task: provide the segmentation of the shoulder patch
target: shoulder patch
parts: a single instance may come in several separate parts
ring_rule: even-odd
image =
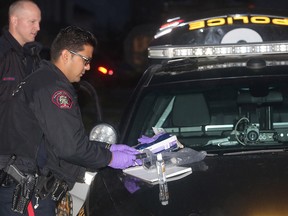
[[[63,90],[58,90],[60,91],[57,91],[53,94],[52,98],[52,102],[60,108],[63,109],[71,109],[72,107],[73,101],[69,93]]]

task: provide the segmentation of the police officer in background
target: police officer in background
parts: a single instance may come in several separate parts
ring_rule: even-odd
[[[41,45],[34,40],[40,28],[41,14],[40,8],[33,2],[28,0],[18,0],[10,5],[8,14],[9,20],[9,25],[3,28],[3,33],[0,39],[0,111],[0,119],[3,115],[2,112],[5,108],[4,106],[14,90],[22,79],[31,73],[38,67],[40,60],[39,54],[41,50]]]
[[[0,131],[0,170],[2,164],[2,174],[7,174],[0,188],[0,216],[20,215],[14,212],[32,213],[38,216],[54,216],[56,203],[69,190],[74,186],[75,182],[83,182],[84,173],[86,169],[93,171],[106,166],[118,169],[123,169],[142,162],[136,160],[137,150],[124,144],[115,144],[111,145],[95,141],[89,141],[84,129],[75,91],[72,83],[79,82],[85,71],[90,69],[90,63],[96,43],[95,37],[89,32],[74,26],[70,26],[61,30],[54,40],[51,47],[51,62],[43,59],[39,69],[22,81],[14,93],[5,114],[10,120],[4,131]]]
[[[39,66],[40,58],[41,45],[35,41],[35,38],[40,29],[41,13],[40,9],[33,1],[25,0],[16,0],[10,5],[8,13],[8,26],[5,26],[2,31],[2,35],[0,38],[0,123],[0,131],[6,131],[7,123],[4,118],[6,117],[4,112],[7,108],[8,102],[11,98],[12,92],[23,79],[35,70]],[[0,205],[0,215],[14,215],[8,213],[4,214],[5,208]],[[5,176],[0,170],[0,181]],[[3,184],[9,184],[8,177]],[[2,158],[3,162],[5,164],[5,158]],[[11,196],[7,195],[10,200],[11,203]],[[3,195],[2,190],[0,196]],[[0,159],[0,165],[1,163],[1,157]],[[9,117],[7,120],[10,121]]]

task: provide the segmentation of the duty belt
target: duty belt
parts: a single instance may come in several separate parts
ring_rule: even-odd
[[[68,190],[68,185],[65,181],[57,179],[51,172],[46,176],[40,176],[37,178],[37,182],[35,190],[35,193],[39,198],[44,199],[51,195],[51,199],[54,201],[58,201],[62,199],[65,195]]]
[[[0,170],[0,185],[3,187],[9,187],[16,184],[23,183],[23,182],[27,176],[33,177],[35,179],[35,183],[34,187],[33,186],[33,191],[34,193],[34,189],[35,186],[35,192],[36,196],[42,199],[43,199],[47,198],[50,194],[52,200],[54,201],[58,201],[62,199],[65,195],[68,190],[68,185],[65,181],[57,179],[53,174],[49,173],[49,175],[47,176],[39,176],[35,177],[34,175],[28,174],[22,174],[22,172],[17,169],[15,165],[10,165],[8,170],[6,172],[2,170]]]
[[[8,186],[16,185],[13,196],[12,205],[12,210],[19,213],[23,214],[26,210],[29,202],[31,201],[33,194],[35,194],[37,204],[34,207],[38,206],[38,198],[44,199],[50,196],[53,201],[58,201],[62,199],[65,195],[68,190],[68,185],[65,181],[57,179],[51,172],[46,176],[40,176],[33,174],[22,172],[18,168],[14,163],[17,157],[13,155],[6,163],[6,167],[0,170],[0,186],[4,186],[10,187]]]
[[[14,164],[16,157],[15,155],[12,155],[6,164],[6,168],[5,166],[1,172],[1,187],[3,183],[7,185],[4,186],[11,186],[6,183],[11,180],[12,180],[10,177],[14,178],[11,184],[15,183],[15,187],[12,200],[12,205],[11,209],[16,212],[22,214],[26,211],[28,204],[31,200],[34,193],[34,189],[36,184],[36,179],[35,175],[29,174],[23,174]]]

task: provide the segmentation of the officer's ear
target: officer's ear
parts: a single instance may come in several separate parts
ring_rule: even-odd
[[[11,16],[10,16],[9,20],[10,24],[12,24],[14,26],[17,24],[18,20],[17,16],[13,15]]]
[[[62,50],[60,57],[62,62],[64,62],[66,64],[68,61],[71,54],[68,50],[64,49],[65,50]]]

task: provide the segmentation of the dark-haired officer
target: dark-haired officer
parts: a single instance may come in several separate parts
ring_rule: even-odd
[[[54,40],[51,47],[51,62],[43,60],[38,70],[22,81],[14,93],[5,116],[9,119],[9,123],[4,131],[0,131],[1,142],[0,147],[0,165],[3,170],[2,173],[8,173],[7,178],[12,180],[0,187],[0,216],[20,215],[14,211],[26,213],[26,208],[20,210],[22,206],[27,207],[29,216],[29,211],[38,216],[48,216],[55,215],[56,202],[69,190],[74,186],[75,182],[82,182],[85,170],[95,170],[107,166],[118,169],[122,169],[135,165],[137,151],[133,148],[123,144],[113,145],[89,140],[85,132],[77,100],[77,96],[72,83],[79,82],[85,71],[90,69],[90,63],[96,43],[95,37],[89,32],[77,27],[70,26],[61,30]],[[15,169],[23,173],[20,183],[15,179]],[[11,160],[11,155],[15,156]]]

